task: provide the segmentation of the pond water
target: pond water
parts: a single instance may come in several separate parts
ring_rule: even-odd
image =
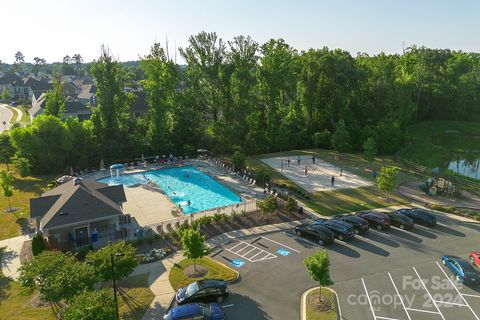
[[[448,169],[453,171],[459,174],[473,178],[480,179],[480,159],[475,159],[477,160],[468,160],[470,161],[464,160],[459,160],[451,161],[448,166]]]

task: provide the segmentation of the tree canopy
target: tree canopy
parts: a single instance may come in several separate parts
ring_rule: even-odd
[[[92,109],[91,121],[80,124],[66,121],[68,129],[53,120],[34,121],[32,125],[12,131],[12,139],[18,155],[29,160],[35,172],[56,172],[70,166],[81,169],[97,165],[102,158],[108,162],[138,158],[142,154],[157,155],[173,153],[183,155],[199,148],[211,150],[215,153],[232,153],[239,149],[247,155],[301,148],[332,148],[342,152],[363,152],[366,146],[370,155],[374,150],[372,140],[375,141],[377,154],[393,154],[404,144],[405,128],[409,125],[420,121],[440,119],[480,121],[480,54],[412,46],[402,54],[359,54],[354,57],[346,50],[323,48],[298,51],[282,39],[271,39],[260,45],[248,36],[237,36],[227,42],[214,32],[201,32],[190,37],[186,46],[179,50],[187,65],[176,65],[165,49],[156,42],[140,62],[124,63],[117,62],[106,48],[102,48],[101,56],[90,65],[90,73],[95,79],[97,103]],[[139,117],[131,112],[133,105],[145,96],[148,109],[146,117]],[[81,57],[67,56],[65,62],[67,66],[81,65]],[[41,138],[32,137],[31,133],[36,130],[42,131]],[[71,128],[73,136],[64,131]]]

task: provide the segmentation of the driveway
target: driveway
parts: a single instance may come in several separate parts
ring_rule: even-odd
[[[465,287],[449,281],[450,272],[441,265],[440,257],[444,254],[456,255],[465,258],[470,251],[477,250],[480,239],[480,224],[460,217],[439,214],[437,227],[431,228],[417,226],[411,231],[405,231],[394,228],[383,232],[373,230],[348,242],[337,242],[326,247],[329,252],[332,278],[335,283],[333,287],[339,295],[343,318],[353,320],[428,320],[432,319],[449,320],[467,319],[480,320],[480,289]],[[287,231],[273,233],[263,237],[254,237],[239,239],[222,246],[222,251],[214,253],[214,258],[237,268],[241,275],[241,282],[230,286],[232,295],[222,303],[229,319],[287,319],[299,319],[299,304],[301,293],[307,289],[317,285],[308,275],[303,263],[303,259],[322,247],[304,240]],[[281,248],[289,252],[284,257]]]

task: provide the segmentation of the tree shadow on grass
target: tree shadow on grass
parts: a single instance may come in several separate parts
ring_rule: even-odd
[[[7,300],[9,293],[10,288],[13,281],[3,275],[0,268],[0,307],[3,301]],[[9,258],[8,257],[2,258],[3,257],[5,253],[4,252],[5,248],[0,248],[0,261],[2,261],[2,265],[3,265],[3,261],[6,261],[4,260]]]

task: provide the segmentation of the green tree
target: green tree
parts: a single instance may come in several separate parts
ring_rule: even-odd
[[[350,134],[347,129],[345,123],[345,122],[342,118],[338,123],[335,131],[331,138],[331,144],[334,149],[340,152],[345,152],[350,151],[351,147],[350,142]]]
[[[232,157],[232,162],[235,169],[235,170],[239,170],[244,168],[245,166],[246,157],[245,156],[242,152],[237,150],[238,151],[235,151]]]
[[[176,88],[178,81],[178,75],[174,63],[168,59],[163,49],[159,43],[155,43],[152,47],[149,55],[145,56],[140,63],[141,67],[145,74],[145,80],[140,81],[147,92],[148,115],[148,123],[147,136],[148,142],[154,152],[158,153],[163,151],[164,153],[171,149],[169,140],[172,124],[172,116],[173,106],[175,102]]]
[[[8,101],[9,99],[10,101],[11,97],[9,92],[5,87],[1,95],[1,98]]]
[[[122,140],[122,145],[128,147],[131,136],[128,131],[131,120],[128,113],[128,109],[134,97],[124,91],[128,81],[128,76],[125,70],[121,66],[112,56],[106,47],[102,47],[100,58],[92,63],[91,70],[91,74],[95,77],[97,104],[92,110],[91,118],[100,147],[99,150],[101,156],[109,159],[118,157],[123,150],[118,147],[117,141]],[[123,153],[123,157],[128,156]]]
[[[115,302],[111,293],[105,289],[98,291],[85,291],[74,297],[64,311],[62,319],[65,320],[117,320],[116,315]]]
[[[11,205],[11,198],[13,195],[13,188],[14,176],[12,171],[4,170],[0,170],[0,187],[2,188],[3,194],[8,200],[9,204],[9,212],[13,212]]]
[[[376,180],[376,184],[378,189],[385,193],[385,198],[388,199],[388,194],[393,191],[395,187],[396,177],[398,174],[400,169],[398,167],[392,166],[383,166],[381,169],[379,174]]]
[[[17,156],[28,159],[32,168],[38,173],[59,173],[67,167],[66,161],[70,153],[74,148],[72,141],[69,136],[66,125],[58,118],[52,115],[47,116],[42,115],[35,118],[30,126],[22,127],[18,127],[11,130],[11,136],[12,144],[17,151]]]
[[[59,73],[55,73],[53,77],[52,84],[52,89],[47,91],[45,99],[46,103],[44,113],[46,115],[51,115],[60,118],[62,117],[64,111],[65,103],[66,98],[63,92],[63,88],[64,86],[63,82]]]
[[[10,135],[8,132],[4,132],[0,133],[0,162],[6,164],[7,170],[8,171],[10,170],[9,165],[11,159],[15,153],[15,149],[12,143]]]
[[[28,159],[19,157],[21,158],[17,158],[14,162],[15,166],[17,169],[21,177],[26,177],[30,175],[31,173],[31,168]]]
[[[62,301],[69,301],[79,293],[92,288],[98,279],[97,271],[91,266],[77,261],[75,257],[69,253],[65,254],[59,251],[44,251],[25,264],[20,267],[20,275],[18,279],[20,283],[29,293],[38,290],[41,300],[48,302],[58,306],[58,303]]]
[[[187,229],[182,232],[181,241],[185,256],[190,259],[193,259],[194,263],[194,268],[196,271],[196,260],[203,257],[208,253],[208,249],[205,243],[205,236],[200,234],[199,230],[193,229]]]
[[[333,283],[330,276],[330,271],[329,269],[330,265],[328,253],[326,249],[325,249],[314,252],[314,254],[304,259],[304,264],[308,272],[313,280],[319,283],[320,287],[320,302],[322,302],[322,287],[332,285]]]
[[[272,195],[268,195],[265,199],[257,201],[257,204],[260,209],[264,214],[268,214],[273,213],[277,210],[278,206],[278,204],[276,196]]]
[[[365,157],[368,161],[373,161],[377,153],[377,146],[375,141],[374,138],[370,137],[364,142],[363,147],[364,152],[363,153]]]
[[[86,257],[85,261],[93,266],[101,279],[105,281],[112,280],[111,258],[112,254],[114,256],[115,278],[118,280],[127,277],[135,268],[138,264],[138,260],[135,253],[135,247],[124,241],[119,241],[114,243],[110,243],[106,246],[99,250],[89,252]]]

